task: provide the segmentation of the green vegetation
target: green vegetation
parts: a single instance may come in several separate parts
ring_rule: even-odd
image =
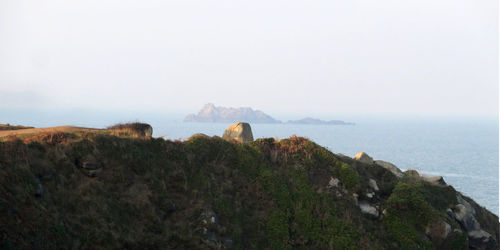
[[[215,249],[219,248],[250,249],[367,249],[434,248],[425,235],[425,227],[436,218],[446,218],[445,209],[456,203],[455,192],[452,187],[440,187],[415,181],[401,182],[388,171],[380,167],[357,166],[354,162],[342,161],[329,151],[307,139],[295,136],[280,141],[270,138],[260,139],[250,143],[238,144],[228,142],[218,137],[194,136],[185,142],[151,138],[137,138],[134,133],[118,136],[108,129],[96,132],[58,133],[35,135],[25,135],[20,139],[13,138],[0,144],[0,241],[1,249],[41,249],[64,248],[119,249],[123,248],[144,249]],[[353,197],[355,192],[363,197],[369,177],[377,180],[380,187],[380,207],[387,210],[387,214],[377,219],[362,214]],[[445,250],[464,245],[464,234],[456,234],[445,246]],[[88,175],[84,168],[88,162],[100,167],[95,176]],[[342,183],[338,189],[327,187],[331,178],[338,178]]]

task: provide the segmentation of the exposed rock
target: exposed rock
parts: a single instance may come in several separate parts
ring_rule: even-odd
[[[339,179],[332,177],[331,178],[328,184],[327,188],[339,188],[341,184],[341,181]]]
[[[371,192],[367,192],[366,195],[367,198],[372,199],[375,195],[375,193]]]
[[[369,155],[364,152],[361,152],[357,154],[354,158],[354,159],[367,164],[372,164],[373,162],[373,158],[369,156]]]
[[[241,143],[246,142],[250,142],[254,140],[251,128],[249,124],[244,122],[238,122],[228,127],[225,131],[222,138],[229,141],[235,140]]]
[[[355,193],[352,194],[353,198],[353,199],[356,205],[359,205],[358,199],[359,195]]]
[[[373,179],[369,179],[368,184],[374,191],[379,191],[379,188],[375,180]]]
[[[404,173],[407,177],[416,178],[420,178],[420,175],[417,170],[411,169],[404,172]]]
[[[122,131],[131,131],[138,136],[145,137],[152,137],[153,131],[153,130],[152,126],[146,123],[134,122],[135,123],[130,123],[118,124],[108,127],[107,129],[111,130]]]
[[[434,176],[430,177],[426,176],[422,176],[422,180],[423,180],[431,184],[436,185],[446,186],[447,185],[442,176]]]
[[[494,249],[495,245],[495,242],[491,235],[487,232],[483,230],[475,230],[467,233],[467,235],[469,239],[469,243],[472,248],[470,249]]]
[[[392,163],[380,160],[376,160],[375,163],[380,166],[390,171],[399,178],[401,178],[403,177],[403,173],[398,167],[393,164]]]
[[[455,219],[467,233],[469,241],[469,245],[471,249],[494,249],[496,244],[495,240],[491,235],[491,234],[481,229],[481,225],[475,217],[476,212],[469,202],[467,202],[464,198],[457,194],[457,201],[460,203],[456,205],[451,209],[447,209],[447,213]]]
[[[457,198],[458,203],[464,205],[467,210],[467,211],[471,211],[471,212],[474,216],[476,213],[475,209],[472,206],[469,202],[465,200],[462,196],[457,194],[456,198]]]
[[[368,214],[374,216],[374,217],[378,217],[379,215],[379,211],[373,206],[368,203],[369,202],[363,201],[359,201],[358,204],[360,208],[362,213]]]
[[[447,238],[451,231],[451,226],[447,223],[442,220],[437,220],[426,227],[425,233],[438,245],[440,244]]]

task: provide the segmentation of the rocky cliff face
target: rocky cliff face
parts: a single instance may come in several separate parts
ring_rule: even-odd
[[[295,137],[279,140],[269,138],[243,143],[228,142],[219,137],[196,135],[185,141],[169,141],[165,139],[124,137],[96,133],[80,134],[62,133],[55,136],[11,138],[0,144],[0,248],[5,249],[75,248],[92,249],[293,249],[499,249],[499,218],[446,184],[422,178],[416,171],[400,172],[395,165],[374,161],[363,161],[337,155],[305,138]]]

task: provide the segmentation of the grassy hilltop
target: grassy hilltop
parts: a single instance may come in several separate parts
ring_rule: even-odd
[[[93,249],[379,249],[498,249],[499,229],[498,217],[460,194],[450,186],[430,183],[408,171],[402,178],[378,165],[365,163],[336,155],[307,139],[295,136],[280,140],[266,138],[247,143],[232,143],[219,138],[196,135],[185,141],[173,141],[150,137],[129,127],[118,126],[103,130],[70,130],[20,134],[0,138],[0,244],[0,249],[52,249],[56,248]],[[474,212],[473,217],[482,230],[492,236],[484,242],[476,242],[468,231],[469,221],[456,219],[460,209],[459,204]],[[363,213],[359,207],[365,203],[377,210],[377,214]]]

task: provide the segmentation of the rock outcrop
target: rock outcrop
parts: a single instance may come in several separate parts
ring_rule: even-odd
[[[457,194],[457,198],[458,204],[451,209],[447,210],[448,215],[456,220],[466,232],[469,240],[469,244],[472,249],[494,249],[497,243],[491,234],[482,229],[480,224],[476,217],[476,211],[472,205],[461,196],[462,195]]]
[[[360,201],[358,204],[358,205],[360,208],[362,213],[371,215],[372,216],[377,217],[379,216],[379,212],[378,209],[369,203],[365,201]]]
[[[447,185],[442,176],[423,176],[420,178],[425,181],[434,185],[442,185],[446,186]]]
[[[118,132],[123,131],[130,132],[134,134],[139,137],[144,137],[148,138],[152,137],[153,131],[153,130],[152,126],[146,123],[135,122],[133,123],[129,123],[117,124],[109,127],[106,129],[113,130]]]
[[[390,171],[399,178],[403,177],[403,173],[398,167],[393,164],[392,163],[380,160],[376,160],[375,163],[380,166]]]
[[[357,154],[354,158],[354,159],[367,164],[372,164],[374,162],[372,157],[370,157],[367,153],[363,152],[361,152]]]
[[[236,141],[242,143],[246,142],[250,142],[254,140],[251,128],[249,124],[244,122],[237,122],[226,129],[222,137],[224,139],[230,141]]]

